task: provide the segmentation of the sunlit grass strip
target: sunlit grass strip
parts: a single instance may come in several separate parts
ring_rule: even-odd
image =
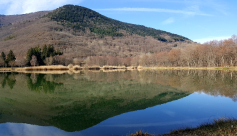
[[[0,72],[14,72],[31,71],[55,71],[63,70],[61,71],[69,70],[73,71],[80,70],[101,70],[105,71],[106,70],[139,70],[150,70],[148,69],[155,70],[226,70],[237,71],[237,67],[147,67],[137,66],[139,67],[131,66],[127,67],[123,66],[104,66],[102,67],[98,66],[94,66],[80,67],[79,65],[71,66],[55,65],[51,65],[49,66],[44,66],[26,67],[22,67],[4,68],[0,68]]]
[[[69,68],[65,66],[61,65],[53,65],[49,66],[42,66],[28,67],[23,68],[23,70],[28,71],[32,71],[37,70],[35,71],[39,70],[39,71],[43,70],[47,71],[48,70],[68,70]]]
[[[221,118],[217,120],[214,120],[214,122],[210,123],[203,124],[196,128],[188,128],[176,130],[171,131],[169,134],[159,135],[155,135],[144,133],[138,132],[135,134],[127,135],[130,136],[236,136],[237,134],[237,120],[235,119]]]

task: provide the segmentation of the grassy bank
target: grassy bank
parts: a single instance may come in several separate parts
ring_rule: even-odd
[[[176,130],[171,131],[169,134],[164,134],[163,136],[236,136],[237,134],[237,121],[236,119],[232,119],[222,118],[217,120],[216,121],[215,119],[213,123],[210,123],[204,124],[196,128],[188,128]],[[163,135],[155,135],[144,133],[143,133],[140,131],[135,134],[127,135],[130,136],[161,136]]]
[[[116,66],[102,66],[104,67],[96,66],[91,66],[81,67],[78,65],[70,65],[66,66],[60,65],[51,65],[49,66],[44,66],[26,67],[20,67],[4,68],[0,68],[0,72],[13,72],[30,73],[67,73],[65,72],[72,73],[77,73],[78,70],[102,70],[108,72],[116,71],[121,70],[119,71],[132,70],[141,68],[139,67],[134,67]]]
[[[81,67],[77,65],[73,66],[73,65],[66,66],[60,65],[51,65],[49,66],[44,66],[26,67],[22,67],[4,68],[0,68],[0,72],[14,72],[33,73],[60,73],[73,72],[73,73],[79,70],[102,70],[106,72],[110,71],[110,72],[118,70],[123,70],[121,71],[128,70],[227,70],[236,71],[237,69],[237,67],[147,67],[137,66],[139,67],[132,66],[128,67],[122,66],[102,66],[104,67],[96,66],[91,66]]]

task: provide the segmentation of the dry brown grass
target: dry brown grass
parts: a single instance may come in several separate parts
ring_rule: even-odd
[[[126,70],[134,70],[138,68],[135,66],[130,66],[126,68],[128,69]]]
[[[106,65],[106,66],[101,67],[101,69],[106,70],[120,69],[126,69],[126,66],[110,66]]]
[[[15,69],[9,68],[0,68],[0,72],[10,72],[14,70]]]
[[[68,70],[56,70],[52,71],[17,71],[20,73],[24,73],[37,74],[55,74],[56,75],[61,74],[68,73]]]
[[[125,72],[127,70],[123,69],[118,69],[108,70],[104,70],[103,68],[103,72]]]
[[[130,136],[236,136],[237,134],[237,120],[232,119],[228,119],[224,118],[224,119],[215,120],[214,123],[209,123],[199,126],[201,127],[193,128],[189,128],[172,131],[171,133],[162,135],[153,135],[145,133],[143,133],[140,131],[135,134],[127,135]]]
[[[130,136],[156,136],[151,134],[145,133],[141,132],[143,131],[139,131],[134,134],[127,135]]]
[[[73,68],[74,72],[76,70],[83,70],[85,68],[78,66],[80,65],[77,65],[73,66]]]
[[[27,71],[45,71],[60,70],[68,70],[68,67],[61,65],[51,65],[49,66],[42,66],[28,67],[23,68],[22,70]]]

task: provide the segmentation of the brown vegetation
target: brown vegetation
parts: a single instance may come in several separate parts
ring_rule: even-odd
[[[212,41],[199,45],[191,46],[183,48],[176,48],[169,51],[142,54],[135,57],[126,57],[126,58],[106,56],[96,56],[90,57],[86,60],[86,64],[90,66],[91,65],[96,65],[100,66],[107,65],[113,65],[117,66],[122,65],[129,66],[133,66],[156,67],[232,67],[237,66],[237,36],[233,35],[230,39],[218,41]]]
[[[231,119],[222,118],[218,120],[214,120],[214,121],[215,122],[211,123],[204,124],[196,128],[190,128],[175,130],[169,133],[170,134],[158,135],[153,135],[145,133],[140,132],[142,131],[136,132],[136,134],[131,134],[127,136],[201,136],[199,135],[204,136],[204,135],[207,136],[236,136],[237,132],[237,120]]]
[[[102,38],[96,34],[89,31],[75,31],[58,23],[47,18],[36,18],[39,16],[38,13],[33,13],[30,15],[34,15],[35,19],[29,18],[22,18],[23,22],[16,19],[16,22],[11,25],[0,27],[0,52],[6,52],[11,49],[15,53],[17,60],[20,59],[25,58],[27,50],[34,47],[38,45],[41,47],[46,44],[47,45],[53,45],[57,49],[63,52],[65,60],[69,61],[73,61],[76,59],[82,62],[86,57],[93,56],[118,56],[123,58],[128,57],[140,55],[142,53],[155,52],[168,51],[173,48],[182,47],[188,46],[195,43],[190,41],[162,42],[150,36],[146,36],[144,37],[121,30],[124,36],[120,37],[116,37],[106,36]],[[8,15],[3,18],[10,18]],[[67,65],[72,62],[65,64],[62,65]],[[31,21],[25,21],[29,19]]]

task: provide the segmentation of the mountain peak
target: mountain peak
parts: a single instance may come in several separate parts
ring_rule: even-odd
[[[164,51],[169,51],[174,48],[181,48],[193,44],[193,42],[187,38],[179,35],[160,30],[158,30],[140,25],[136,25],[122,22],[114,19],[109,18],[99,13],[85,7],[73,5],[65,5],[52,11],[48,11],[34,12],[36,13],[22,15],[0,16],[0,26],[1,31],[0,36],[0,51],[8,52],[9,50],[13,50],[16,56],[19,57],[24,58],[28,49],[37,46],[49,45],[53,45],[57,49],[64,53],[64,55],[67,59],[72,58],[84,59],[89,56],[114,56],[127,57],[136,56],[145,53],[152,53]],[[15,38],[8,38],[13,37]]]
[[[73,28],[75,30],[80,30],[85,31],[88,27],[90,31],[95,33],[101,37],[107,36],[111,36],[120,37],[124,34],[119,31],[123,30],[131,34],[136,34],[144,37],[147,36],[151,36],[156,39],[163,42],[167,42],[186,41],[191,41],[187,38],[176,34],[174,34],[164,31],[146,27],[141,25],[137,25],[121,22],[104,16],[100,14],[99,13],[87,8],[75,5],[65,5],[61,7],[46,15],[46,17],[48,17],[55,21],[60,22],[62,25]]]

